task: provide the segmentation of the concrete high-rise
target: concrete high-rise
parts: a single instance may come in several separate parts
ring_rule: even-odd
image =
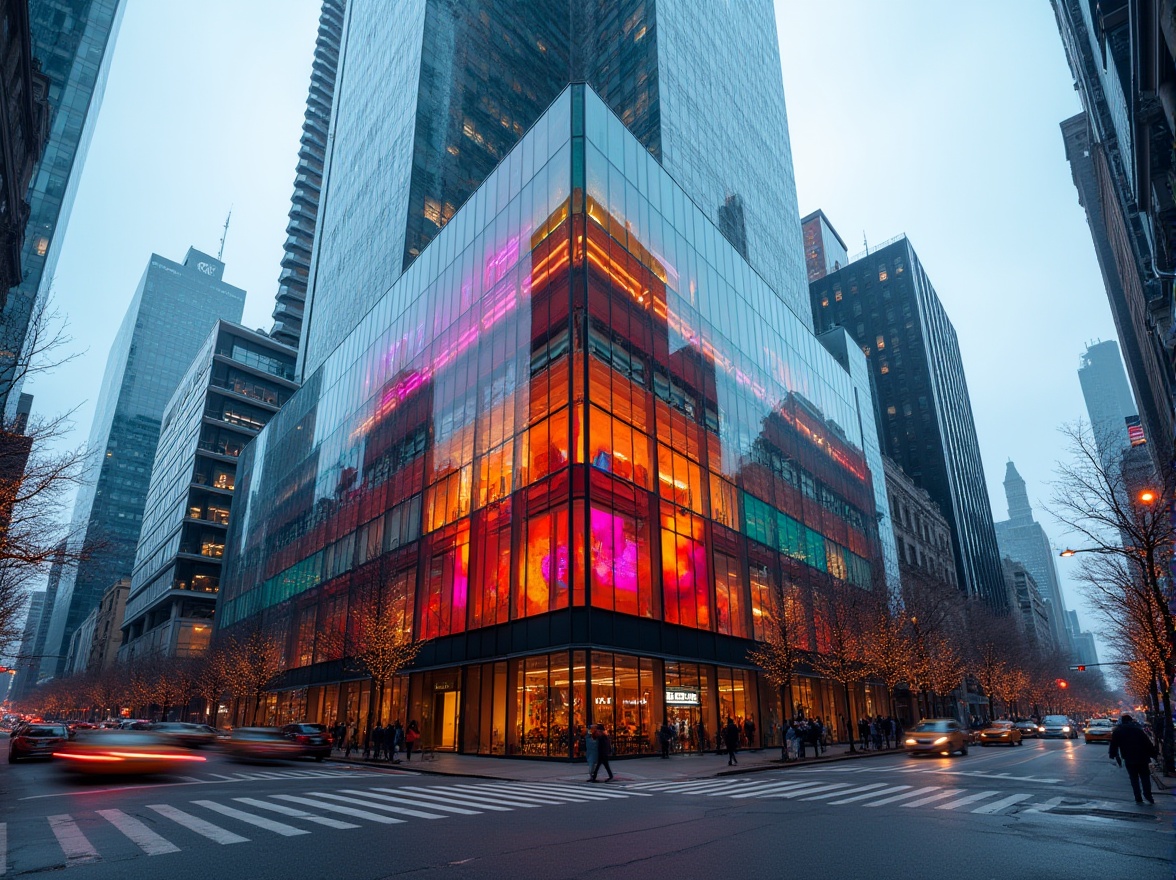
[[[318,216],[332,105],[335,87],[346,0],[323,0],[295,179],[275,307],[272,316],[275,322],[269,334],[284,345],[298,349],[302,328],[311,258]]]
[[[66,655],[71,635],[114,582],[131,576],[165,406],[217,319],[240,321],[246,292],[223,281],[224,263],[191,247],[182,264],[152,254],[109,353],[89,440],[89,478],[75,501],[71,532],[96,549],[78,564],[67,566],[56,596],[46,642],[46,654]]]
[[[1119,344],[1114,341],[1103,341],[1089,345],[1081,357],[1078,375],[1094,439],[1105,466],[1119,467],[1122,455],[1130,447],[1126,418],[1138,414],[1120,354]]]
[[[21,640],[15,665],[16,673],[9,696],[12,701],[20,701],[35,684],[40,661],[36,658],[36,634],[45,609],[46,591],[39,591],[29,595],[29,603]]]
[[[104,90],[115,38],[123,10],[122,0],[28,0],[29,26],[33,55],[49,79],[48,102],[50,117],[49,137],[28,193],[29,211],[20,258],[23,280],[9,291],[0,320],[0,352],[21,353],[31,318],[45,298],[52,280]],[[21,360],[19,354],[0,356],[0,411],[6,420],[14,416],[21,384],[12,367]]]
[[[769,0],[717,4],[667,0],[538,0],[524,4],[495,0],[398,0],[389,4],[351,4],[347,8],[300,360],[300,375],[309,376],[410,265],[571,80],[586,81],[636,136],[638,143],[608,145],[610,160],[634,173],[640,149],[646,149],[803,322],[811,326],[774,12]],[[523,153],[512,175],[530,177],[534,158]],[[486,208],[492,220],[506,204]],[[676,215],[686,207],[667,205]]]
[[[950,524],[959,587],[1000,609],[1007,607],[1007,596],[969,394],[955,330],[907,237],[901,237],[810,283],[812,316],[818,333],[840,325],[850,334],[866,355],[879,409],[878,430],[883,451],[937,504]]]
[[[1035,521],[1025,482],[1011,460],[1007,464],[1004,485],[1008,508],[1009,520],[995,523],[996,535],[1002,555],[1024,566],[1032,578],[1047,607],[1053,645],[1069,654],[1073,650],[1066,623],[1066,610],[1061,591],[1054,550],[1049,539],[1041,525]]]

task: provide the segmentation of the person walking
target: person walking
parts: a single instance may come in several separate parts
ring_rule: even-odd
[[[600,768],[604,768],[608,774],[607,782],[613,779],[613,775],[608,759],[611,754],[611,742],[602,723],[598,723],[595,729],[597,750],[596,759],[590,779],[591,782],[598,782],[597,776]]]
[[[346,735],[346,741],[345,758],[348,758],[353,750],[358,750],[358,743],[359,733],[357,724],[352,724],[349,729]]]
[[[754,738],[756,730],[756,726],[752,716],[749,715],[743,724],[743,733],[748,749],[755,747]]]
[[[401,763],[397,755],[404,748],[404,728],[398,718],[390,728],[390,734],[387,734],[388,738],[388,745],[389,757],[393,763]]]
[[[593,726],[583,735],[582,742],[582,750],[586,759],[590,782],[595,781],[595,775],[599,751],[599,743],[596,737],[595,727]]]
[[[1110,758],[1126,768],[1136,804],[1142,804],[1145,798],[1149,804],[1155,804],[1151,788],[1150,762],[1158,753],[1155,745],[1141,726],[1137,724],[1130,715],[1124,714],[1112,733],[1108,753]]]
[[[373,745],[373,758],[377,761],[381,760],[385,746],[386,731],[382,723],[378,721],[372,735]]]
[[[659,740],[661,747],[661,757],[664,759],[669,759],[671,746],[674,739],[674,732],[667,719],[663,723],[659,731]]]
[[[697,744],[697,749],[700,756],[704,755],[706,749],[708,744],[708,737],[704,722],[700,720],[695,727],[695,731]]]
[[[406,756],[406,761],[411,761],[411,757],[415,746],[421,736],[416,720],[410,720],[405,736]]]
[[[723,742],[725,746],[728,759],[728,766],[737,765],[738,762],[735,756],[739,746],[741,734],[739,728],[731,717],[728,717],[727,721],[722,733]]]
[[[787,722],[785,726],[784,738],[785,750],[785,761],[792,761],[796,752],[796,730],[791,722]]]

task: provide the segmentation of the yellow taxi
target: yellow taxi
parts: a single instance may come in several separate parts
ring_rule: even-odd
[[[1019,747],[1022,743],[1022,733],[1011,721],[994,721],[979,733],[978,740],[981,746],[987,746],[999,744]]]
[[[1114,729],[1114,722],[1109,719],[1092,719],[1088,723],[1083,732],[1084,740],[1086,744],[1097,743],[1109,743]]]
[[[957,752],[961,755],[967,755],[968,747],[964,731],[955,719],[924,719],[909,730],[904,742],[907,752],[911,754],[940,754],[947,756]]]

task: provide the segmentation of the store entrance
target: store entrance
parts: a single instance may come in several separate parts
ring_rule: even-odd
[[[448,690],[435,693],[433,703],[433,718],[432,741],[435,749],[455,751],[457,746],[457,734],[458,726],[457,721],[459,698],[459,691]]]
[[[702,713],[700,707],[683,707],[667,706],[666,711],[667,718],[675,733],[675,738],[672,748],[673,752],[685,752],[706,750],[713,739],[713,732],[709,731],[702,722]]]

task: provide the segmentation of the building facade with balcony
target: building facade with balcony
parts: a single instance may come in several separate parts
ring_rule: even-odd
[[[153,254],[127,310],[109,354],[88,443],[87,479],[75,500],[71,533],[83,545],[95,548],[78,563],[65,566],[55,600],[45,646],[46,655],[64,654],[73,631],[98,604],[103,592],[114,582],[132,574],[163,417],[170,399],[218,319],[240,321],[246,292],[224,281],[224,263],[191,247],[182,264]],[[53,660],[41,674],[54,675]]]
[[[1058,647],[1054,635],[1054,625],[1052,621],[1050,604],[1044,599],[1037,583],[1029,569],[1021,562],[1005,556],[1002,561],[1008,586],[1012,607],[1017,615],[1018,628],[1029,644],[1040,657],[1049,657]]]
[[[202,652],[209,643],[236,475],[237,457],[297,388],[292,380],[297,351],[260,332],[219,320],[189,367],[164,411],[161,433],[150,482],[126,610],[120,622],[124,638],[119,659],[128,660],[147,655],[190,656]]]
[[[785,706],[747,658],[779,601],[799,609],[806,623],[797,644],[814,651],[826,644],[825,609],[837,590],[879,590],[884,567],[879,528],[891,528],[864,355],[841,330],[819,340],[713,222],[589,87],[567,87],[402,275],[248,446],[241,457],[216,616],[218,634],[273,633],[281,639],[287,664],[262,714],[268,720],[370,723],[371,683],[346,659],[370,608],[425,642],[413,670],[380,695],[380,718],[419,721],[426,746],[483,754],[575,758],[584,724],[605,723],[620,754],[652,753],[663,718],[675,722],[686,749],[714,740],[721,719],[754,720],[756,744],[773,742]],[[856,688],[851,702],[806,668],[798,673],[791,708],[822,716],[843,735],[843,719],[890,710],[878,688]],[[804,288],[801,264],[791,278],[772,280]]]
[[[952,546],[950,525],[939,507],[926,491],[922,489],[890,458],[884,456],[885,476],[897,554],[904,578],[911,572],[917,572],[925,578],[959,590],[959,584]]]

